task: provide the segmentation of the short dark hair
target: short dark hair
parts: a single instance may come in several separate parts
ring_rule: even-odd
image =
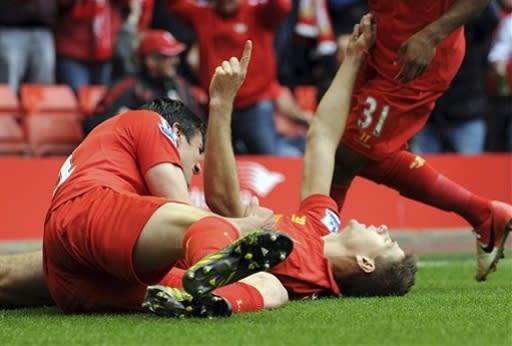
[[[401,261],[394,261],[381,257],[375,258],[375,271],[368,273],[362,271],[345,276],[337,280],[343,296],[358,297],[387,296],[402,296],[409,292],[415,281],[415,274],[417,270],[417,258],[412,254],[407,254]]]
[[[203,138],[204,142],[206,139],[206,123],[202,118],[197,115],[185,104],[182,101],[173,99],[166,97],[161,97],[153,100],[140,106],[138,109],[143,110],[148,110],[153,111],[161,115],[171,126],[175,123],[178,123],[180,130],[185,136],[188,142],[190,142],[191,138],[199,132]]]

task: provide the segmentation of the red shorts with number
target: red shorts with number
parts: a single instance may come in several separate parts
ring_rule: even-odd
[[[63,204],[48,214],[45,224],[43,251],[44,270],[49,290],[56,303],[66,313],[89,312],[108,312],[140,310],[147,285],[157,283],[166,273],[170,267],[142,278],[135,273],[132,255],[136,242],[144,226],[157,209],[170,200],[167,199],[119,192],[103,187],[98,187]]]
[[[425,124],[435,105],[436,100],[443,94],[439,91],[433,92],[416,90],[399,86],[395,83],[377,78],[369,80],[355,89],[351,109],[342,141],[346,146],[372,160],[380,161],[396,151],[406,149],[408,140],[416,134]]]

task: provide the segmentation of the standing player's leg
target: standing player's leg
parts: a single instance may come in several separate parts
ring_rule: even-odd
[[[343,139],[337,151],[335,175],[330,193],[338,202],[338,207],[342,207],[346,193],[354,176],[359,175],[378,183],[387,185],[407,197],[444,210],[454,212],[466,219],[474,229],[478,239],[477,250],[477,266],[476,279],[483,282],[502,255],[505,241],[512,227],[512,207],[504,203],[489,200],[476,195],[441,174],[420,157],[405,151],[407,141],[424,125],[440,93],[417,92],[403,88],[394,92],[386,91],[386,81],[370,81],[360,91],[355,100]]]

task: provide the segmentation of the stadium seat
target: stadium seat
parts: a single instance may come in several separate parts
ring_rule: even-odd
[[[88,117],[91,115],[99,101],[101,100],[107,89],[105,85],[85,85],[79,88],[78,96],[79,108],[83,116],[84,117]]]
[[[69,155],[83,139],[83,133],[79,117],[71,116],[64,114],[50,114],[40,113],[36,116],[29,116],[25,118],[25,127],[28,141],[32,154],[36,156],[61,155]]]
[[[80,111],[78,105],[78,100],[70,87],[66,85],[57,85],[27,84],[27,83],[20,86],[20,98],[22,107],[24,111],[25,115],[29,116],[41,114],[70,114],[76,116],[80,116]]]
[[[0,116],[6,115],[15,117],[17,118],[22,116],[22,110],[21,105],[17,95],[11,88],[8,84],[0,84]]]
[[[29,147],[25,135],[24,130],[21,124],[22,118],[22,109],[18,97],[8,84],[0,84],[0,154],[5,155],[25,155],[29,153]]]
[[[36,156],[57,155],[66,155],[70,154],[83,138],[83,133],[81,125],[81,121],[82,117],[80,112],[77,98],[70,87],[66,85],[21,84],[20,88],[20,98],[22,107],[24,111],[24,126],[28,143],[32,154]]]
[[[16,116],[2,115],[0,117],[0,154],[5,155],[25,155],[29,154],[29,146],[26,140],[23,128],[15,117]]]

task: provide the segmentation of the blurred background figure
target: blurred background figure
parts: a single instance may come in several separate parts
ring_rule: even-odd
[[[149,30],[143,33],[137,51],[137,57],[138,67],[135,75],[122,78],[113,83],[97,106],[91,117],[85,119],[83,123],[84,133],[88,133],[101,122],[125,110],[137,108],[143,104],[156,98],[164,96],[182,101],[198,115],[203,115],[195,99],[191,87],[187,81],[178,75],[177,68],[180,62],[179,55],[186,50],[186,45],[176,40],[173,35],[164,30]]]
[[[291,8],[290,0],[255,1],[243,0],[215,0],[208,2],[197,2],[185,0],[168,0],[168,8],[174,15],[192,28],[197,38],[197,53],[195,61],[198,65],[191,69],[197,71],[197,78],[202,89],[207,91],[211,77],[216,66],[227,57],[239,55],[247,39],[252,39],[254,47],[247,77],[239,92],[235,101],[232,127],[233,145],[237,154],[301,155],[301,151],[281,139],[276,130],[274,118],[274,86],[277,82],[276,59],[274,48],[274,33]]]
[[[489,84],[493,109],[490,118],[488,149],[492,151],[512,151],[512,0],[501,0],[495,7],[500,18],[500,22],[495,34],[493,44],[488,57],[490,65],[489,78]]]
[[[1,0],[0,5],[0,83],[7,83],[14,91],[18,91],[20,84],[24,82],[44,84],[51,84],[55,82],[55,47],[52,29],[57,17],[57,0]]]
[[[278,76],[280,83],[294,91],[301,86],[314,86],[316,90],[316,101],[318,102],[323,95],[342,59],[339,55],[344,50],[339,48],[340,40],[348,39],[353,27],[368,10],[367,0],[294,0],[292,10],[279,28],[275,43],[278,60]]]
[[[112,60],[111,80],[115,80],[130,75],[134,75],[136,72],[135,59],[134,52],[138,44],[139,34],[139,22],[144,9],[143,10],[143,5],[149,3],[142,0],[130,0],[128,7],[125,12],[126,14],[122,25],[117,35],[114,45]]]
[[[58,0],[62,3],[55,29],[55,36],[57,51],[57,82],[67,84],[77,93],[80,86],[88,84],[103,85],[108,84],[111,78],[112,60],[115,45],[120,30],[126,17],[138,20],[137,25],[138,30],[146,29],[150,23],[153,9],[153,0]]]
[[[431,154],[435,153],[452,152],[463,154],[480,154],[484,152],[485,148],[487,128],[486,124],[487,118],[490,113],[490,106],[486,82],[486,69],[487,59],[492,39],[492,35],[498,19],[491,7],[487,7],[479,16],[465,25],[466,53],[460,69],[446,92],[439,99],[425,126],[411,141],[411,151],[418,153]]]
[[[276,90],[275,105],[275,112],[274,116],[276,124],[276,127],[279,137],[290,145],[298,149],[303,155],[305,148],[305,138],[306,132],[313,118],[314,114],[312,110],[305,109],[297,102],[296,98],[290,89],[282,85],[275,85]]]

